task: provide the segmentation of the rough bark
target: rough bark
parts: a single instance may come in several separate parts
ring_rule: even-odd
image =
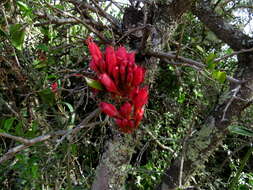
[[[105,152],[104,152],[96,171],[96,177],[94,181],[92,186],[92,190],[120,190],[124,189],[125,179],[127,175],[128,171],[128,165],[131,159],[132,154],[134,151],[135,144],[137,140],[137,138],[135,138],[131,135],[122,136],[117,132],[115,132],[112,139],[108,141],[105,147]]]
[[[234,117],[236,116],[252,103],[253,89],[253,53],[245,53],[238,56],[238,70],[235,77],[242,80],[247,81],[242,84],[234,84],[230,86],[230,92],[223,95],[218,104],[210,115],[206,120],[203,125],[199,127],[199,131],[194,133],[187,141],[183,152],[173,161],[171,165],[166,171],[163,177],[162,182],[157,189],[160,190],[174,190],[178,188],[180,184],[185,184],[192,175],[199,169],[203,167],[205,162],[214,151],[222,142],[225,137],[227,132],[227,128],[231,123]],[[250,38],[224,21],[220,16],[218,16],[211,10],[210,5],[207,1],[203,1],[194,8],[193,13],[213,32],[224,42],[231,46],[235,50],[246,48],[250,47]]]

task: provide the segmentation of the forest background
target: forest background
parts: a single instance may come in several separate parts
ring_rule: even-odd
[[[222,189],[241,190],[253,189],[252,139],[253,135],[252,108],[253,96],[253,33],[252,28],[253,0],[132,0],[126,1],[106,0],[3,0],[0,3],[0,160],[0,189],[37,189],[76,190],[80,189],[107,190],[146,190],[205,189],[218,190]],[[103,52],[110,45],[116,49],[123,46],[130,52],[135,52],[135,63],[146,69],[144,85],[149,88],[149,98],[141,124],[130,134],[123,133],[112,119],[100,111],[99,103],[111,100],[101,82],[96,80],[95,72],[89,66],[92,58],[86,43],[90,36]],[[94,89],[104,88],[97,93]]]

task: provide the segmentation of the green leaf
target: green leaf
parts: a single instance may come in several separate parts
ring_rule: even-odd
[[[253,131],[247,128],[242,126],[232,125],[233,126],[229,126],[228,129],[231,133],[233,133],[245,136],[253,137]]]
[[[17,4],[21,11],[25,12],[29,11],[29,9],[28,5],[20,1],[17,1]]]
[[[15,127],[15,134],[19,136],[22,136],[24,133],[22,126],[23,126],[22,122],[20,120],[17,125]]]
[[[25,27],[23,25],[19,24],[14,24],[10,26],[10,39],[12,44],[16,49],[21,50],[22,50],[23,45],[25,36]]]
[[[16,118],[15,117],[11,117],[11,118],[5,120],[4,125],[4,130],[7,132],[10,130],[13,125],[13,121],[14,122]]]
[[[0,133],[5,133],[5,130],[1,129],[0,128]]]
[[[201,47],[198,45],[197,44],[196,48],[203,53],[205,53],[205,50]]]
[[[98,90],[103,90],[103,87],[99,81],[89,78],[85,77],[85,79],[87,83],[87,85]]]
[[[212,53],[210,53],[206,58],[205,62],[206,62],[208,69],[213,70],[214,70],[217,64],[217,63],[214,62],[215,58],[216,58],[216,54]]]
[[[67,102],[60,102],[63,104],[67,106],[70,111],[71,115],[71,119],[70,123],[73,124],[74,124],[75,119],[75,115],[73,106]]]
[[[45,44],[39,44],[37,47],[37,49],[40,49],[44,51],[48,52],[49,49],[47,45]]]
[[[224,83],[226,79],[226,73],[222,71],[213,71],[212,73],[212,77],[220,82],[220,83]]]

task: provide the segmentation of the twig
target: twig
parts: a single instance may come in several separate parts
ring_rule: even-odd
[[[175,153],[174,152],[170,147],[164,145],[152,134],[150,130],[144,127],[142,127],[149,136],[157,143],[159,147],[165,150],[167,150],[171,152],[171,153]]]
[[[226,59],[235,55],[237,55],[243,53],[252,52],[253,50],[253,48],[249,48],[251,49],[243,49],[239,51],[236,51],[228,55],[226,55],[220,58],[215,59],[215,60],[213,61],[218,62],[222,60]]]
[[[233,94],[231,98],[227,104],[224,110],[223,111],[223,115],[221,121],[226,121],[226,117],[225,119],[226,115],[226,113],[228,109],[232,103],[236,98],[236,96],[238,93],[241,87],[241,85],[238,85],[236,88],[231,91],[232,93],[233,91]]]
[[[85,26],[86,28],[95,34],[103,41],[107,43],[108,43],[108,40],[104,37],[105,36],[98,31],[98,30],[87,23],[86,19],[82,19],[82,20],[79,18],[69,13],[55,7],[54,7],[48,3],[46,2],[44,2],[48,5],[47,6],[56,11],[64,15],[74,19]]]
[[[97,9],[99,14],[105,18],[114,26],[115,26],[116,29],[120,28],[118,22],[117,24],[115,20],[117,19],[114,18],[109,14],[104,11],[94,0],[91,0],[94,5],[95,5]]]
[[[132,33],[138,31],[138,30],[142,30],[146,28],[146,26],[139,26],[141,27],[137,27],[130,29],[128,29],[122,37],[116,42],[117,44],[123,39]]]
[[[60,25],[67,24],[76,24],[80,22],[75,19],[71,18],[61,18],[55,17],[44,12],[36,11],[34,11],[34,14],[38,16],[39,18],[43,18],[48,20],[50,20],[46,22],[36,23],[35,22],[34,26],[40,26],[52,24],[56,24]]]
[[[157,57],[161,59],[176,59],[183,62],[183,63],[187,63],[193,66],[194,66],[199,69],[202,70],[206,68],[206,65],[200,62],[187,58],[181,56],[175,57],[177,56],[170,52],[164,53],[166,52],[159,52],[150,51],[146,52],[146,55]],[[234,78],[230,76],[226,76],[227,80],[233,83],[240,84],[245,83],[245,81],[242,81]]]
[[[13,139],[14,140],[23,143],[22,145],[19,145],[13,148],[12,148],[0,158],[0,163],[1,163],[10,159],[16,154],[21,151],[37,143],[46,141],[47,140],[53,137],[66,135],[75,134],[82,129],[88,127],[92,127],[102,123],[100,122],[96,122],[88,124],[87,123],[93,118],[100,113],[99,109],[97,109],[94,111],[88,116],[78,125],[76,127],[69,130],[61,130],[36,137],[32,139],[26,139],[21,137],[15,136],[8,134],[4,133],[0,133],[0,137],[1,136]]]

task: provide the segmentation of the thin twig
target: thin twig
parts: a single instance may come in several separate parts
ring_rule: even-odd
[[[4,133],[0,133],[0,137],[1,136],[13,139],[14,140],[23,143],[22,145],[19,145],[13,148],[12,148],[0,158],[0,163],[2,163],[10,159],[14,156],[19,152],[37,143],[42,142],[43,142],[57,136],[69,135],[73,135],[80,131],[82,129],[88,127],[92,127],[102,123],[100,122],[96,122],[88,124],[87,123],[93,118],[100,113],[99,109],[97,109],[94,111],[89,115],[78,125],[74,128],[67,130],[61,130],[53,132],[33,138],[34,139],[26,139],[22,137],[15,136],[8,134]]]
[[[171,153],[175,153],[174,152],[170,147],[164,145],[154,136],[150,130],[144,127],[142,127],[149,136],[157,143],[159,147],[165,150],[167,150],[171,152]]]
[[[220,58],[218,58],[213,61],[218,62],[220,61],[228,58],[242,53],[252,52],[253,50],[253,48],[249,48],[251,49],[243,49],[239,51],[236,51],[228,55],[226,55]]]
[[[159,52],[149,51],[145,54],[148,55],[160,58],[161,59],[176,59],[184,63],[187,63],[201,70],[204,70],[207,66],[204,64],[200,62],[187,58],[181,56],[175,57],[177,56],[173,54],[174,52],[173,53],[169,52],[165,53],[166,52]],[[233,83],[240,84],[245,83],[245,81],[242,81],[234,78],[230,76],[227,76],[227,80]]]
[[[55,7],[46,2],[44,2],[48,5],[47,6],[56,11],[57,11],[57,12],[69,17],[74,19],[85,26],[86,28],[95,34],[103,41],[107,43],[108,43],[108,40],[104,37],[105,36],[98,31],[98,30],[87,23],[88,22],[84,19],[81,20],[81,19],[69,13]]]

